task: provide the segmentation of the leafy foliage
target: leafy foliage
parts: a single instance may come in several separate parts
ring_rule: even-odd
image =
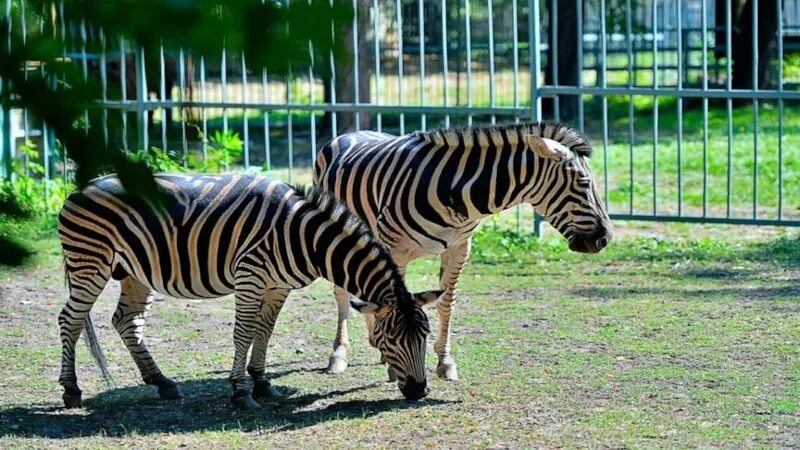
[[[0,103],[6,107],[24,108],[47,124],[75,165],[75,183],[81,187],[97,175],[109,171],[116,172],[128,192],[159,201],[158,191],[148,164],[151,160],[166,161],[155,152],[130,158],[114,145],[107,143],[101,129],[77,126],[87,115],[90,123],[102,123],[105,119],[95,107],[94,100],[100,97],[100,81],[91,76],[86,80],[82,71],[63,56],[72,44],[62,29],[69,25],[53,19],[66,17],[71,24],[84,24],[90,30],[103,30],[106,39],[91,39],[86,42],[86,52],[99,52],[107,42],[128,41],[132,48],[140,48],[145,55],[158,53],[162,44],[166,52],[189,51],[199,56],[218,57],[223,49],[243,55],[253,70],[269,69],[272,74],[288,74],[292,65],[307,64],[339,50],[336,30],[350,23],[352,8],[344,1],[314,0],[293,4],[289,8],[275,1],[263,2],[257,0],[181,1],[151,0],[136,1],[122,0],[66,0],[58,4],[58,13],[50,0],[29,0],[26,4],[26,18],[21,18],[22,11],[16,1],[11,9],[15,22],[35,17],[42,28],[22,36],[20,26],[11,26],[10,17],[0,15],[0,41],[9,44],[0,46],[0,77],[3,81]],[[212,169],[226,166],[237,152],[231,141],[223,136],[215,136],[222,152]],[[34,187],[28,178],[17,177],[14,188],[5,188],[6,196],[27,195],[35,201]],[[0,229],[0,255],[24,253],[23,248]],[[2,201],[0,205],[0,214],[14,213],[14,202]],[[112,131],[119,126],[112,120],[108,126]],[[19,259],[3,259],[0,263],[13,263]],[[34,166],[27,168],[33,172],[41,169]]]

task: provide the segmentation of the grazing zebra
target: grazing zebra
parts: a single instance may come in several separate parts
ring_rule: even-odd
[[[446,291],[437,306],[441,323],[434,348],[439,358],[437,373],[439,377],[454,380],[458,378],[456,363],[450,354],[450,323],[458,278],[470,252],[470,237],[483,218],[523,203],[529,204],[567,239],[571,251],[596,253],[608,244],[612,235],[609,217],[600,200],[587,159],[591,154],[591,146],[581,133],[567,125],[556,123],[523,123],[504,126],[470,127],[420,132],[398,137],[377,132],[358,132],[341,135],[322,148],[316,160],[314,183],[331,191],[367,222],[375,233],[388,247],[401,273],[411,261],[423,255],[441,254],[440,287]],[[330,372],[340,372],[346,368],[349,345],[346,326],[349,294],[341,289],[334,289],[339,311],[338,328],[329,367]],[[371,320],[367,314],[368,329],[372,329]]]
[[[165,196],[160,204],[127,196],[116,175],[96,179],[87,187],[70,195],[60,213],[58,227],[64,253],[69,299],[59,316],[62,357],[60,383],[65,389],[63,399],[67,407],[81,406],[81,395],[75,372],[75,343],[84,326],[94,355],[105,374],[105,367],[89,319],[89,311],[110,277],[121,281],[121,295],[112,323],[120,334],[139,369],[145,383],[157,386],[161,398],[178,398],[182,395],[176,384],[162,374],[144,343],[144,320],[152,302],[151,291],[182,298],[213,298],[235,293],[234,365],[230,373],[234,405],[245,409],[259,407],[254,398],[276,395],[264,374],[267,345],[277,317],[290,290],[305,286],[321,276],[367,302],[353,301],[353,308],[376,315],[374,338],[386,363],[401,375],[397,385],[407,398],[418,399],[427,394],[424,360],[429,324],[421,305],[435,301],[442,291],[409,294],[402,276],[384,246],[375,239],[363,222],[331,195],[316,187],[306,190],[258,176],[159,175],[155,177]],[[252,343],[253,350],[247,370],[254,381],[253,396],[246,388],[245,362]]]

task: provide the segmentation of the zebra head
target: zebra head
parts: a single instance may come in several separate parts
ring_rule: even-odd
[[[427,384],[425,367],[426,344],[430,329],[427,316],[422,307],[437,300],[444,291],[428,291],[416,294],[404,293],[397,302],[380,305],[370,302],[351,300],[351,306],[360,312],[375,314],[373,334],[374,343],[381,353],[381,361],[389,365],[396,375],[398,386],[404,396],[411,401],[425,397],[429,391]]]
[[[523,137],[526,145],[535,155],[539,169],[538,186],[532,192],[528,200],[537,212],[567,239],[570,250],[585,253],[596,253],[602,250],[612,239],[612,230],[609,217],[600,199],[592,172],[587,160],[591,150],[585,140],[578,146],[571,149],[556,140],[527,134]],[[576,130],[568,129],[573,133],[578,134]]]

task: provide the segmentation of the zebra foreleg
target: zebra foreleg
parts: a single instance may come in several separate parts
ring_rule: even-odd
[[[283,289],[272,289],[267,291],[259,312],[259,320],[257,324],[251,357],[247,369],[253,380],[253,394],[254,399],[265,398],[279,398],[280,394],[271,384],[265,375],[267,347],[278,315],[290,291]]]
[[[66,408],[73,408],[82,406],[81,391],[78,385],[75,366],[75,351],[76,343],[85,324],[86,319],[94,303],[110,277],[110,273],[97,267],[88,267],[84,261],[83,266],[72,266],[69,259],[66,264],[69,289],[69,300],[59,315],[58,319],[62,349],[62,361],[59,382],[64,389],[63,400]]]
[[[144,342],[145,320],[153,301],[153,294],[148,287],[129,276],[121,281],[121,292],[118,306],[112,318],[112,324],[120,335],[141,373],[143,379],[146,384],[157,386],[160,398],[165,399],[179,399],[183,397],[182,393],[176,383],[164,376],[150,354]]]
[[[453,304],[456,300],[456,285],[470,252],[470,240],[468,239],[450,247],[441,254],[440,287],[445,291],[437,305],[437,310],[439,314],[439,332],[434,347],[439,359],[437,374],[440,378],[453,381],[458,379],[457,365],[450,353],[450,328]]]
[[[246,389],[246,373],[245,369],[247,353],[254,339],[256,328],[259,318],[259,313],[262,302],[263,295],[257,295],[251,291],[237,290],[235,297],[235,315],[234,340],[235,352],[232,369],[229,376],[233,392],[232,402],[238,409],[255,409],[261,407],[253,398],[250,391]]]
[[[334,350],[329,359],[328,372],[336,374],[341,373],[348,367],[348,354],[350,346],[348,335],[347,323],[349,316],[350,303],[351,295],[345,290],[335,286],[334,293],[338,309],[338,321],[336,335],[334,339],[333,346]]]

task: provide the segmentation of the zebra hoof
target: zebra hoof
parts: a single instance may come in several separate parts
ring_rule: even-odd
[[[348,366],[348,361],[343,358],[335,356],[331,356],[329,361],[329,365],[327,371],[332,374],[339,374],[345,371]]]
[[[262,408],[253,398],[249,393],[246,393],[241,395],[235,395],[232,400],[233,405],[240,410],[256,410]]]
[[[387,367],[387,370],[388,382],[395,382],[397,381],[397,377],[396,373],[392,367]]]
[[[260,382],[258,383],[254,383],[252,397],[255,399],[277,399],[282,397],[278,390],[273,387],[269,382]]]
[[[74,408],[78,408],[82,407],[82,403],[81,394],[73,395],[66,393],[64,393],[62,397],[66,408],[69,409]]]
[[[438,377],[445,380],[452,381],[458,381],[458,376],[457,365],[451,357],[446,357],[438,364],[436,372]]]
[[[166,400],[178,400],[184,398],[181,389],[177,385],[173,383],[174,384],[162,386],[158,388],[158,392],[161,399]]]

